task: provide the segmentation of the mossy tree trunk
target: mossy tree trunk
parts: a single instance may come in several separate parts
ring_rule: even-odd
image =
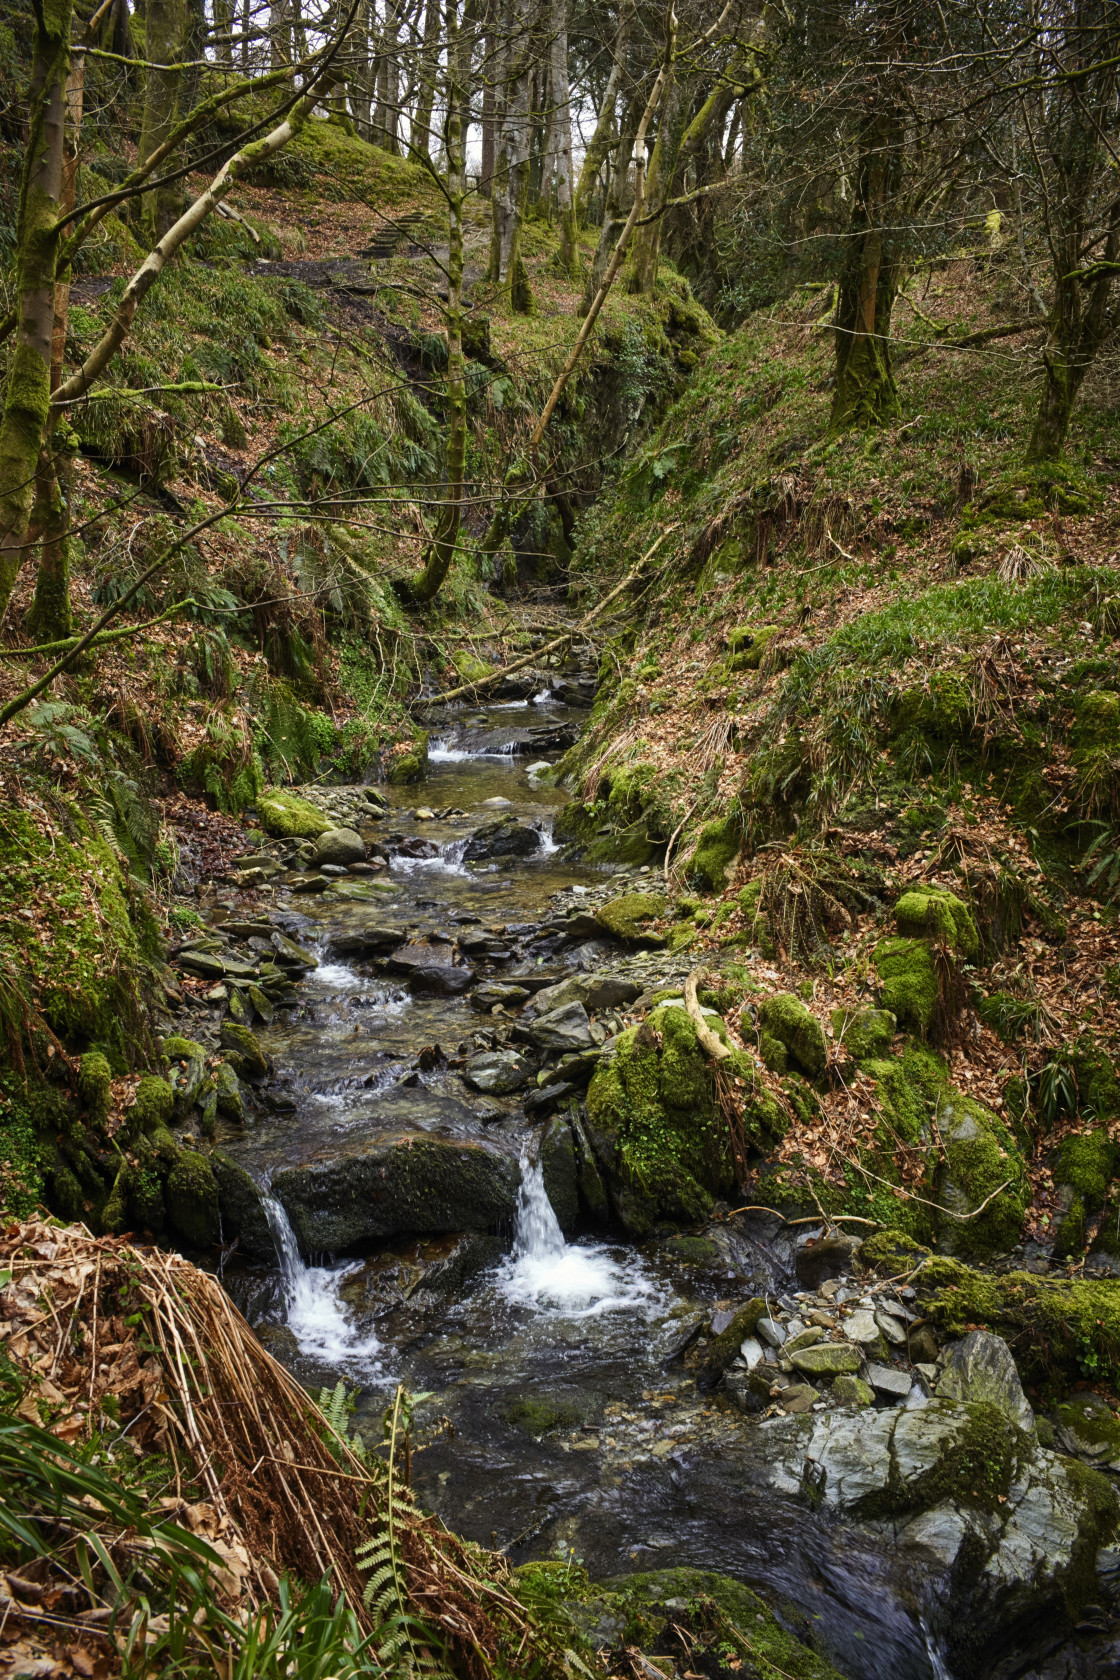
[[[145,15],[145,55],[151,66],[145,73],[145,96],[138,156],[145,158],[164,142],[177,123],[183,71],[174,67],[182,59],[189,30],[189,9],[187,0],[147,0]],[[146,192],[142,201],[142,222],[149,240],[154,243],[163,237],[176,218],[180,189],[173,185]]]
[[[641,114],[641,98],[633,98],[624,107],[609,187],[607,191],[602,225],[585,287],[582,305],[585,313],[599,289],[611,257],[626,222],[631,190],[629,167]]]
[[[1056,461],[1061,456],[1080,388],[1100,348],[1115,334],[1110,303],[1120,252],[1120,199],[1113,184],[1116,157],[1106,136],[1114,132],[1118,80],[1116,58],[1120,50],[1120,8],[1111,0],[1082,0],[1068,9],[1065,25],[1054,42],[1054,52],[1069,73],[1056,79],[1046,106],[1041,146],[1035,150],[1044,223],[1050,250],[1053,290],[1044,355],[1044,382],[1026,454],[1028,462]]]
[[[426,160],[431,154],[431,131],[440,47],[440,0],[427,0],[424,21],[419,74],[419,86],[415,111],[410,127],[410,152],[413,157]]]
[[[554,0],[549,25],[551,35],[549,73],[549,127],[543,187],[546,194],[555,194],[555,204],[560,223],[561,239],[558,259],[561,269],[568,274],[576,272],[576,233],[573,210],[572,179],[573,174],[570,89],[568,71],[568,0]]]
[[[399,77],[398,38],[402,9],[396,0],[386,0],[385,13],[380,44],[380,57],[377,78],[377,100],[372,123],[374,144],[392,155],[399,155]]]
[[[434,600],[447,575],[454,555],[461,519],[466,439],[466,393],[462,333],[464,158],[464,113],[468,104],[470,47],[467,27],[460,34],[456,16],[457,0],[448,0],[446,11],[446,39],[448,59],[448,91],[446,125],[446,179],[444,184],[448,210],[449,245],[446,326],[448,357],[446,392],[448,427],[443,502],[421,574],[402,591],[415,602]]]
[[[65,163],[66,93],[70,64],[71,0],[34,0],[35,34],[28,114],[28,128],[16,228],[16,268],[18,325],[0,425],[0,613],[6,608],[22,562],[40,456],[49,427],[50,381],[55,315],[55,287],[59,232],[57,226]]]
[[[532,297],[521,252],[521,228],[529,181],[530,147],[530,73],[531,41],[527,0],[508,0],[503,16],[505,69],[503,106],[498,130],[492,192],[493,218],[490,271],[491,281],[508,286],[511,309],[522,314],[532,309]]]
[[[586,149],[573,196],[573,224],[577,231],[582,227],[588,201],[611,150],[614,133],[616,106],[624,69],[631,27],[635,9],[634,0],[623,0],[613,47],[612,63],[599,109],[595,128]]]
[[[662,219],[657,213],[666,199],[687,125],[688,93],[680,76],[674,76],[663,104],[663,113],[649,165],[646,181],[646,214],[654,217],[637,229],[633,242],[631,263],[626,278],[626,289],[634,295],[652,295],[655,286],[659,261]]]
[[[49,430],[40,457],[32,522],[41,544],[34,599],[25,621],[25,628],[43,641],[60,640],[72,634],[72,620],[69,585],[69,509],[73,459],[70,453],[57,454],[53,443],[58,421]],[[78,147],[84,107],[85,53],[77,53],[72,57],[66,92],[67,119],[59,210],[64,214],[74,209],[77,193]],[[52,397],[61,384],[69,317],[70,268],[63,252],[56,270],[50,380]]]
[[[885,423],[899,411],[890,351],[891,320],[899,283],[899,270],[888,227],[901,173],[901,127],[895,112],[884,107],[870,118],[861,137],[860,155],[846,255],[839,283],[835,326],[836,338],[835,387],[829,428],[836,433]]]

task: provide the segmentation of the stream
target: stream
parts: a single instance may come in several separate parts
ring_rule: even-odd
[[[716,1257],[691,1258],[680,1238],[627,1245],[606,1232],[563,1232],[546,1193],[538,1153],[542,1122],[527,1120],[519,1097],[491,1100],[467,1090],[451,1064],[495,1025],[463,995],[418,995],[399,977],[335,948],[372,906],[331,895],[287,899],[276,919],[321,958],[301,986],[299,1004],[259,1034],[275,1066],[273,1110],[242,1127],[227,1124],[219,1141],[261,1183],[279,1266],[232,1257],[224,1282],[265,1343],[313,1392],[344,1379],[358,1390],[354,1427],[372,1443],[398,1381],[424,1397],[418,1404],[412,1482],[419,1500],[466,1537],[504,1549],[514,1562],[556,1555],[579,1559],[594,1579],[679,1563],[718,1570],[795,1606],[839,1668],[856,1680],[956,1680],[947,1574],[797,1500],[760,1489],[744,1469],[755,1424],[720,1396],[706,1396],[668,1355],[696,1319],[764,1292],[776,1297],[798,1291],[791,1244],[777,1220],[742,1218],[718,1229]],[[545,928],[558,894],[569,904],[603,886],[604,873],[567,861],[551,841],[551,825],[566,796],[529,775],[543,723],[574,733],[584,714],[561,706],[523,703],[471,712],[434,728],[425,782],[388,790],[392,805],[377,831],[390,856],[375,914],[417,938],[491,940],[479,977],[508,981],[619,962],[619,947],[559,947]],[[344,1256],[302,1255],[290,1220],[270,1184],[283,1169],[402,1128],[420,1138],[483,1139],[521,1165],[514,1226],[496,1236],[396,1238]],[[538,826],[540,841],[532,856],[465,863],[467,836],[495,814]],[[998,1674],[1098,1673],[1099,1669],[1034,1668],[1024,1655]]]

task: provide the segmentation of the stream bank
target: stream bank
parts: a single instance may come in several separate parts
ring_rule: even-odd
[[[610,872],[567,859],[550,837],[564,797],[525,761],[540,737],[510,703],[470,712],[432,731],[425,781],[402,788],[306,790],[335,825],[362,815],[363,858],[310,870],[305,839],[270,876],[276,858],[242,864],[275,882],[266,922],[306,954],[294,1004],[254,1024],[265,1069],[245,1120],[218,1115],[215,1142],[227,1253],[222,1278],[266,1344],[313,1391],[343,1380],[357,1387],[355,1426],[372,1439],[397,1381],[421,1393],[413,1477],[418,1496],[455,1530],[524,1562],[562,1555],[600,1581],[669,1564],[714,1571],[752,1584],[852,1679],[1073,1673],[1087,1639],[1098,1674],[1110,1660],[1115,1497],[1104,1477],[1044,1446],[1017,1381],[946,1390],[942,1336],[909,1343],[917,1299],[876,1283],[849,1242],[828,1244],[821,1228],[754,1214],[729,1217],[719,1200],[683,1229],[661,1218],[641,1241],[621,1239],[619,1182],[593,1143],[582,1091],[613,1052],[627,1017],[674,1028],[688,1019],[672,1000],[690,963],[609,910],[659,884],[646,865]],[[235,896],[220,893],[208,913],[248,960],[254,953]],[[201,996],[193,1030],[220,1038],[229,999]],[[548,706],[549,728],[578,729],[580,714]]]

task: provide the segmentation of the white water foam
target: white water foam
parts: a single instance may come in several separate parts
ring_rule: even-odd
[[[409,875],[416,873],[440,873],[466,877],[467,872],[463,859],[470,837],[466,837],[448,842],[443,845],[438,856],[426,858],[412,858],[401,855],[393,856],[390,867],[393,873]]]
[[[357,1334],[346,1317],[339,1297],[340,1284],[358,1268],[354,1262],[337,1267],[309,1266],[303,1260],[288,1215],[279,1200],[264,1191],[262,1203],[277,1250],[285,1295],[287,1324],[304,1354],[336,1367],[369,1376],[379,1372],[381,1345],[372,1330],[364,1337]]]
[[[453,745],[450,740],[440,738],[429,744],[428,758],[430,763],[459,763],[468,761],[495,760],[501,761],[512,757],[524,750],[519,743],[513,742],[489,750],[469,749]]]
[[[553,837],[553,825],[550,821],[540,827],[540,844],[538,852],[534,855],[538,858],[548,857],[556,854],[562,849],[555,841]]]
[[[551,690],[546,688],[534,695],[532,702],[535,705],[558,704]]]
[[[330,990],[347,990],[360,991],[364,983],[362,977],[344,963],[321,960],[317,969],[313,971],[313,982]]]
[[[521,1177],[513,1253],[498,1267],[497,1282],[502,1295],[514,1305],[550,1311],[567,1318],[581,1319],[627,1309],[651,1313],[665,1304],[660,1291],[646,1275],[637,1259],[624,1265],[614,1260],[601,1244],[567,1244],[545,1190],[541,1161],[531,1159],[526,1149],[520,1159]]]

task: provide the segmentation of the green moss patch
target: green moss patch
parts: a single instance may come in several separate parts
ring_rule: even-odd
[[[883,1006],[897,1017],[899,1023],[924,1035],[928,1032],[936,1014],[938,998],[938,980],[932,953],[925,940],[909,938],[886,938],[874,947],[873,960],[880,979]]]
[[[256,800],[256,808],[261,824],[269,835],[284,838],[317,838],[331,827],[331,822],[317,807],[289,791],[273,788],[259,795]]]
[[[656,949],[665,944],[663,936],[644,931],[643,924],[665,915],[668,908],[668,901],[663,894],[634,892],[622,895],[601,907],[595,914],[597,922],[612,936],[631,944],[642,944]]]
[[[710,892],[722,892],[727,885],[727,873],[739,853],[743,838],[742,818],[737,811],[707,823],[701,829],[688,865],[687,871],[691,884]]]
[[[968,958],[974,958],[979,952],[979,937],[975,922],[968,907],[952,893],[923,888],[910,891],[903,895],[895,906],[896,923],[902,936],[913,938],[927,937],[945,943]]]

